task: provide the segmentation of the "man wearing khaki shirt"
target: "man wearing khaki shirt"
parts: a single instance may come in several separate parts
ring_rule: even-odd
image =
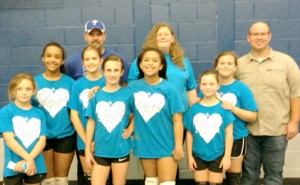
[[[297,135],[300,109],[300,77],[299,68],[296,62],[289,56],[280,52],[272,50],[269,44],[271,40],[272,34],[268,25],[264,22],[256,22],[250,26],[247,36],[247,39],[251,47],[251,51],[247,54],[241,57],[238,62],[237,78],[248,86],[254,94],[255,100],[258,106],[258,119],[254,122],[247,125],[249,130],[248,145],[248,149],[244,160],[242,180],[242,185],[253,185],[259,184],[260,169],[262,164],[264,171],[264,179],[265,185],[279,185],[283,184],[283,180],[282,175],[286,148],[288,141]]]

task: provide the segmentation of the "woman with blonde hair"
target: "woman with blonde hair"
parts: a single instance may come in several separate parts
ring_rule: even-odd
[[[181,97],[183,101],[185,110],[186,111],[190,105],[194,104],[197,100],[196,85],[192,68],[190,63],[186,57],[184,57],[184,52],[179,43],[176,39],[173,28],[168,24],[163,22],[157,24],[152,28],[148,34],[142,47],[142,49],[152,47],[157,48],[163,52],[165,56],[167,63],[167,77],[169,81],[177,86],[180,92]],[[138,78],[139,72],[137,64],[137,59],[135,59],[131,66],[128,77],[129,82]]]

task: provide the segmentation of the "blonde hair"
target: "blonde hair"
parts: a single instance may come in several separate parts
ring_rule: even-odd
[[[21,82],[22,80],[26,79],[32,82],[33,87],[33,91],[36,92],[36,84],[33,78],[30,74],[24,73],[20,73],[16,75],[10,80],[10,82],[8,90],[8,99],[10,102],[14,101],[15,98],[16,88]]]
[[[180,67],[184,67],[183,59],[184,55],[184,52],[179,43],[176,39],[174,34],[174,30],[173,29],[169,24],[163,22],[155,25],[150,31],[146,37],[145,41],[143,44],[142,49],[143,49],[151,47],[153,48],[157,48],[156,39],[157,33],[159,29],[163,27],[167,27],[170,31],[171,33],[174,37],[174,42],[171,44],[169,53],[172,61],[176,66]]]

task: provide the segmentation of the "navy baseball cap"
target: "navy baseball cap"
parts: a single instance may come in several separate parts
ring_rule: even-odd
[[[94,29],[98,29],[102,32],[104,33],[105,31],[105,26],[103,22],[98,20],[90,20],[86,22],[85,27],[85,32],[89,33]]]

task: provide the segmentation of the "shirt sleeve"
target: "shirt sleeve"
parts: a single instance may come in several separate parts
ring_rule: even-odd
[[[44,114],[41,110],[38,109],[39,113],[40,111],[40,115],[41,119],[40,117],[41,123],[41,131],[40,136],[47,136],[47,131],[48,133],[46,123],[46,118]]]
[[[70,108],[71,98],[72,89],[74,84],[75,80],[74,81],[71,77],[65,76],[69,79],[67,80],[71,80],[68,82],[67,81],[66,79],[65,83],[70,83],[68,84],[69,86],[70,87],[66,88],[68,90],[69,94],[69,99],[67,103],[67,107]]]
[[[193,112],[192,107],[188,109],[188,110],[184,116],[183,122],[184,126],[185,129],[191,132],[193,131],[193,125],[192,127],[193,123]]]
[[[95,122],[96,118],[95,110],[96,108],[96,96],[94,96],[89,102],[88,106],[85,113],[85,117],[90,118],[92,118]]]
[[[188,72],[188,76],[186,88],[187,88],[187,91],[192,90],[196,88],[196,84],[193,70],[191,65],[189,61],[185,58],[184,57],[184,61],[186,69]]]
[[[79,111],[79,96],[76,83],[74,84],[73,84],[70,94],[69,107],[72,111],[73,110]]]
[[[289,56],[288,61],[287,82],[289,86],[290,90],[290,99],[300,96],[300,84],[299,86],[300,78],[300,73],[299,68],[296,62],[290,57]]]
[[[243,83],[241,88],[242,92],[242,96],[241,100],[239,100],[241,104],[241,107],[240,108],[251,111],[257,111],[258,109],[258,107],[256,103],[253,95],[250,89],[244,84]]]
[[[224,122],[224,126],[227,127],[231,122],[232,124],[235,119],[234,115],[230,112],[232,111],[226,110],[224,108],[224,119],[225,117]]]
[[[128,77],[128,81],[129,83],[134,80],[137,80],[138,78],[139,72],[137,64],[137,57],[132,63],[130,68],[129,70]]]
[[[1,122],[0,127],[0,133],[2,134],[4,132],[13,132],[12,118],[9,114],[8,110],[7,109],[9,108],[5,107],[1,109],[0,114],[0,118]]]
[[[179,92],[173,84],[169,83],[168,94],[168,99],[170,106],[171,113],[172,115],[176,113],[180,113],[184,112],[184,107],[182,99]]]

